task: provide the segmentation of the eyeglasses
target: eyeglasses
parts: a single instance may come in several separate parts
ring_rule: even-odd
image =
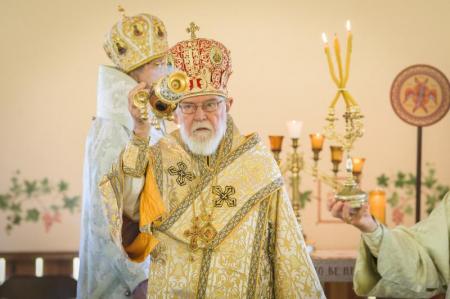
[[[179,106],[183,114],[193,114],[197,111],[198,107],[201,107],[204,112],[215,112],[217,109],[220,103],[221,103],[225,100],[223,99],[219,100],[211,100],[204,102],[200,104],[188,103],[180,103]]]

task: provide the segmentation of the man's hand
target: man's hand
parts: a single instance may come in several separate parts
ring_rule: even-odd
[[[145,299],[147,298],[147,294],[148,280],[144,280],[134,289],[132,293],[133,297],[131,298],[136,299]]]
[[[129,92],[128,97],[128,108],[131,115],[133,119],[134,124],[134,128],[133,130],[135,134],[139,137],[145,138],[148,137],[150,129],[150,122],[147,120],[142,120],[141,116],[141,112],[139,108],[134,105],[134,96],[140,91],[147,91],[150,95],[150,89],[145,82],[141,82]],[[147,105],[147,109],[149,109],[149,105]]]
[[[355,209],[350,207],[349,203],[341,201],[337,201],[333,198],[328,201],[328,209],[334,217],[338,218],[349,224],[350,224],[356,227],[361,231],[365,233],[369,233],[375,231],[378,225],[375,221],[370,214],[368,204],[363,205],[360,209]]]

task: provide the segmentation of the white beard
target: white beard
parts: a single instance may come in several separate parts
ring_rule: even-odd
[[[226,115],[219,124],[218,128],[213,137],[209,135],[211,135],[208,131],[207,134],[197,133],[199,135],[194,137],[190,137],[184,125],[181,123],[180,130],[180,134],[183,141],[188,147],[191,152],[198,155],[209,156],[216,152],[223,137],[224,137],[226,130]],[[194,129],[201,127],[208,127],[212,132],[213,128],[212,125],[207,121],[202,122],[198,122],[193,124],[192,129],[193,133],[191,134],[196,134]]]

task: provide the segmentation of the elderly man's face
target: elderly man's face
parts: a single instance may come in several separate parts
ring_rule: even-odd
[[[180,126],[181,135],[184,141],[194,153],[204,155],[210,155],[216,150],[226,130],[226,116],[232,104],[232,99],[225,99],[224,97],[215,95],[204,95],[184,99],[179,105],[175,112],[175,120]]]

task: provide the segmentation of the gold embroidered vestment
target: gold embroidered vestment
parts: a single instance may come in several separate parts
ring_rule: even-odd
[[[310,258],[307,253],[300,228],[295,218],[278,166],[265,146],[255,134],[245,137],[240,134],[229,118],[226,134],[221,143],[218,153],[208,158],[196,156],[185,147],[177,131],[164,138],[155,146],[147,149],[145,142],[131,141],[112,170],[100,184],[113,239],[121,249],[121,229],[124,200],[128,200],[124,194],[129,177],[140,177],[133,169],[142,169],[142,151],[149,161],[144,188],[140,196],[139,210],[140,234],[133,244],[125,249],[127,253],[133,260],[141,260],[151,251],[152,261],[150,267],[148,290],[148,298],[325,298],[319,281]],[[198,217],[199,228],[207,226],[209,239],[195,235],[193,229],[194,217]],[[198,249],[192,250],[193,237]],[[207,215],[206,219],[200,219],[202,215]]]

